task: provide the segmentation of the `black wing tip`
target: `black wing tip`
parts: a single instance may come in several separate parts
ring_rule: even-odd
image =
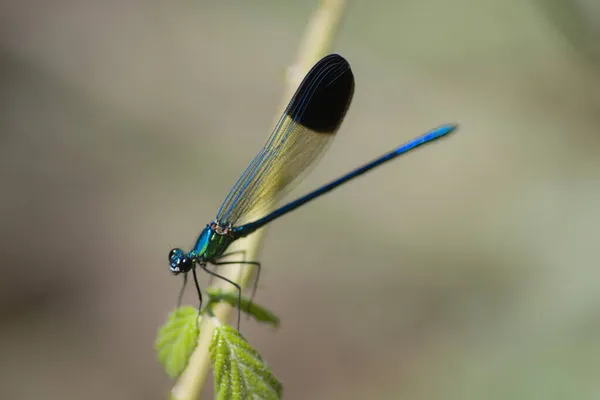
[[[329,54],[317,62],[307,74],[298,88],[287,109],[286,114],[296,122],[313,131],[324,134],[335,134],[343,120],[351,103],[354,91],[354,77],[349,64],[343,57],[337,54]]]
[[[344,63],[349,67],[349,64],[347,60],[342,56],[336,53],[332,53],[325,56],[315,64],[315,66],[321,63],[325,62],[329,62]]]

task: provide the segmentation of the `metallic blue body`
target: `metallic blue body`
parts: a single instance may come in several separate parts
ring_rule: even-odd
[[[321,187],[279,208],[258,220],[236,227],[223,227],[218,220],[210,224],[201,232],[192,251],[186,254],[179,254],[179,258],[186,256],[195,263],[203,264],[213,263],[223,255],[231,243],[237,239],[249,235],[270,222],[290,212],[314,199],[367,172],[378,166],[410,151],[418,147],[447,135],[456,129],[456,125],[446,124],[430,131],[402,145],[390,152],[381,156],[376,159]],[[173,262],[177,265],[177,258],[172,261],[172,270],[174,266]]]
[[[444,136],[452,132],[456,129],[456,125],[446,124],[428,132],[400,146],[394,150],[354,170],[332,182],[283,206],[264,217],[253,222],[234,228],[233,232],[235,236],[240,237],[246,236],[259,229],[270,222],[292,211],[310,201],[359,176],[378,166],[399,156],[415,148]]]
[[[199,236],[193,249],[188,255],[199,263],[204,263],[213,261],[217,259],[225,252],[228,247],[235,239],[235,238],[229,235],[220,233],[214,228],[212,224],[208,224]]]
[[[198,294],[202,303],[195,267],[199,266],[208,273],[227,281],[236,287],[241,297],[241,287],[234,282],[208,269],[206,265],[242,264],[253,265],[260,269],[260,263],[254,260],[222,261],[228,246],[237,239],[249,235],[272,221],[325,194],[339,186],[383,164],[420,146],[434,141],[454,131],[457,125],[443,125],[398,147],[392,151],[301,197],[271,212],[267,209],[279,200],[316,162],[334,137],[343,120],[350,105],[354,92],[354,78],[348,62],[336,53],[322,58],[306,75],[266,143],[237,181],[221,206],[214,221],[205,227],[199,236],[192,250],[187,252],[175,247],[169,254],[170,270],[175,274],[192,272]]]

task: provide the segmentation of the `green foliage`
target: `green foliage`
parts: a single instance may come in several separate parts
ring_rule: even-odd
[[[281,399],[282,386],[256,350],[252,348],[240,333],[232,327],[221,323],[215,318],[216,327],[214,331],[209,351],[215,380],[215,399]],[[168,375],[172,378],[178,377],[185,369],[192,353],[196,347],[199,331],[199,317],[197,308],[186,306],[177,309],[170,313],[167,321],[159,330],[155,343],[155,348],[160,362]],[[201,311],[201,315],[210,317],[216,304],[223,302],[238,308],[238,293],[216,289],[207,289],[208,300]],[[243,296],[240,300],[242,312],[252,316],[256,321],[274,326],[279,326],[279,318],[265,308],[253,303],[249,298]]]
[[[177,309],[170,313],[167,322],[159,329],[155,343],[155,348],[159,360],[166,372],[172,378],[177,378],[185,368],[191,355],[197,344],[199,330],[198,309],[191,307],[185,306]]]
[[[279,318],[267,309],[252,302],[249,298],[243,296],[240,300],[241,306],[241,310],[254,318],[257,322],[266,323],[276,327],[279,325]],[[210,298],[208,305],[209,309],[214,304],[220,302],[224,302],[234,307],[238,308],[238,297],[236,292],[226,291],[214,288],[209,288],[207,292]]]
[[[233,328],[227,325],[219,325],[215,328],[210,348],[210,353],[214,377],[214,384],[215,398],[224,400],[249,399],[282,399],[282,384],[274,375],[255,349],[251,347],[241,334]]]

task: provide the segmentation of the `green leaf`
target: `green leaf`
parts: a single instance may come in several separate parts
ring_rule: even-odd
[[[279,400],[282,396],[282,384],[275,376],[256,350],[250,346],[243,336],[235,329],[228,325],[218,325],[214,331],[210,348],[210,353],[214,378],[215,399],[230,400],[249,399]]]
[[[155,348],[159,360],[169,377],[174,378],[180,375],[185,368],[193,351],[197,344],[199,330],[198,309],[191,307],[185,306],[177,309],[169,314],[167,322],[159,329],[155,343]]]
[[[266,323],[276,327],[278,326],[280,321],[278,317],[264,307],[260,306],[253,302],[247,297],[242,296],[241,301],[241,310],[246,313],[254,317],[255,320],[262,323]],[[233,307],[238,307],[238,297],[237,292],[223,291],[222,289],[210,288],[206,290],[210,297],[209,304],[210,305],[221,301],[227,303]]]

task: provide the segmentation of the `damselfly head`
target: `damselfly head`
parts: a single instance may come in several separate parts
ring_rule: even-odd
[[[172,273],[176,275],[180,273],[185,273],[189,272],[192,268],[194,263],[192,259],[182,250],[178,248],[173,248],[169,253],[169,257],[170,269]]]

